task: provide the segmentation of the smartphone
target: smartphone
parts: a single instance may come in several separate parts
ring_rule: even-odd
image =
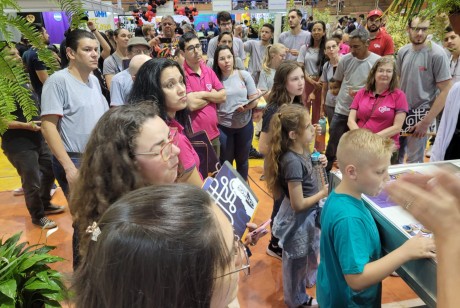
[[[161,44],[162,43],[166,43],[170,44],[172,41],[172,39],[170,38],[160,37],[159,39]]]
[[[256,229],[249,233],[250,235],[254,240],[263,235],[267,234],[268,232],[269,231],[265,228],[271,223],[271,219],[269,219],[263,223],[256,228]]]

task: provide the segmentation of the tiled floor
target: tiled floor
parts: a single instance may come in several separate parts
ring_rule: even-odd
[[[251,247],[253,255],[251,259],[251,275],[245,277],[241,276],[238,296],[242,307],[284,307],[282,288],[281,261],[264,254],[270,236],[266,236],[260,240],[257,246]],[[15,171],[9,164],[4,156],[0,153],[0,205],[2,209],[0,213],[0,236],[8,236],[22,230],[24,240],[34,244],[38,242],[44,242],[45,237],[39,228],[35,227],[31,222],[25,206],[23,197],[14,197],[11,192],[12,189],[19,187],[20,183]],[[47,239],[47,243],[58,247],[52,253],[63,257],[68,260],[52,266],[56,269],[64,273],[67,277],[71,277],[71,239],[72,235],[71,218],[68,209],[65,213],[49,216],[58,223],[59,230],[53,234]],[[406,284],[400,278],[388,277],[383,281],[383,299],[384,307],[410,307],[419,306],[423,304]],[[261,223],[270,217],[272,205],[271,199],[251,181],[251,186],[260,199],[259,206],[255,218],[255,223]],[[265,190],[265,183],[258,180],[262,172],[261,161],[250,160],[250,177]],[[59,188],[53,199],[55,203],[65,205],[66,201]],[[306,291],[311,295],[315,295],[315,288]]]

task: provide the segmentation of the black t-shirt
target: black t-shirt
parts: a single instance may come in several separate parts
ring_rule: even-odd
[[[277,105],[273,104],[268,104],[262,116],[262,121],[263,119],[261,131],[265,133],[267,133],[269,132],[270,122],[273,116],[277,111],[279,108]]]
[[[43,62],[38,59],[37,52],[35,48],[31,48],[25,52],[23,56],[23,61],[27,68],[30,78],[32,86],[39,99],[41,98],[42,89],[43,85],[35,71],[46,70],[48,69]]]
[[[1,148],[6,152],[13,153],[17,153],[26,150],[32,150],[36,149],[41,146],[41,143],[43,138],[41,132],[36,132],[28,130],[22,129],[9,129],[3,134],[2,139]],[[16,103],[17,109],[13,114],[17,117],[16,121],[22,122],[26,122],[26,118],[24,117],[23,112],[18,103]],[[34,95],[33,98],[37,105],[37,100]],[[38,116],[37,118],[32,119],[35,120],[39,120]]]

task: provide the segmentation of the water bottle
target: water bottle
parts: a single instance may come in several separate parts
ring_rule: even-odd
[[[311,154],[312,165],[313,167],[313,172],[315,172],[317,182],[318,186],[318,189],[322,189],[324,186],[328,184],[327,174],[325,169],[319,159],[321,154],[317,151]]]
[[[327,122],[325,117],[321,117],[318,122],[319,126],[320,124],[321,130],[321,135],[325,135],[326,133],[326,122]]]

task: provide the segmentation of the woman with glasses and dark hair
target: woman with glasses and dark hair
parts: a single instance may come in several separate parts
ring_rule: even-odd
[[[112,205],[99,220],[90,227],[87,232],[91,239],[82,265],[75,274],[74,281],[75,299],[76,307],[94,308],[105,307],[117,308],[128,307],[210,307],[221,308],[226,307],[236,298],[239,272],[249,273],[249,260],[244,247],[234,235],[232,227],[225,215],[214,203],[208,194],[200,189],[189,185],[164,185],[140,188],[125,195]]]
[[[147,100],[150,101],[158,107],[160,118],[164,120],[171,129],[177,131],[177,144],[181,152],[179,155],[181,173],[178,182],[185,182],[200,187],[202,186],[202,178],[199,172],[200,160],[195,150],[186,136],[186,132],[191,134],[192,130],[187,107],[186,89],[184,72],[179,64],[172,60],[164,58],[157,58],[148,61],[142,65],[137,74],[128,100],[129,104],[136,104]]]
[[[159,116],[158,108],[150,102],[134,105],[125,105],[110,109],[102,116],[92,132],[83,155],[78,177],[71,195],[70,206],[74,221],[75,235],[79,235],[74,244],[74,267],[78,267],[79,258],[78,248],[83,256],[84,255],[90,238],[84,233],[88,226],[99,219],[112,203],[128,192],[145,186],[174,183],[177,177],[179,148],[175,144],[174,133]]]

